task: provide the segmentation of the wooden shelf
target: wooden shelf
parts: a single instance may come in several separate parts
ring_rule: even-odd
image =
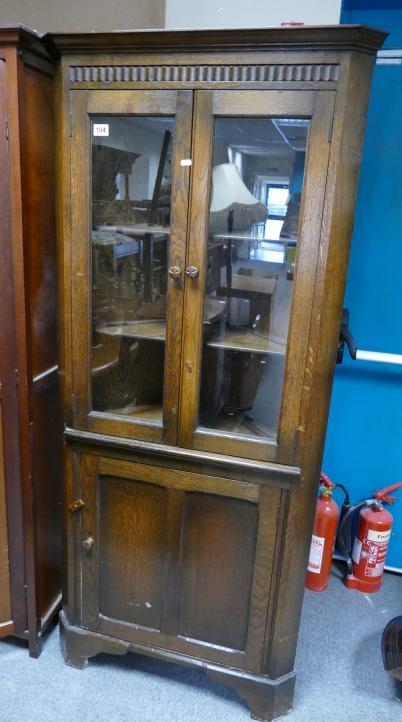
[[[106,413],[114,414],[142,421],[148,421],[155,422],[162,425],[163,419],[163,406],[144,405],[142,406],[130,406],[110,410]]]
[[[221,337],[209,337],[204,344],[210,347],[223,348],[230,350],[268,354],[285,354],[286,348],[285,342],[272,341],[267,335],[253,333],[253,331],[237,329],[227,329]],[[118,336],[159,341],[165,341],[166,337],[166,322],[159,320],[157,321],[139,321],[131,323],[113,324],[101,324],[96,327],[96,332],[112,336]]]
[[[115,223],[111,224],[99,225],[94,230],[101,232],[111,232],[120,233],[129,236],[159,235],[162,236],[170,236],[170,227],[166,227],[159,225],[154,225],[150,226],[145,223],[138,224],[120,223]]]
[[[97,333],[113,336],[122,336],[131,338],[148,339],[158,341],[165,341],[166,335],[166,321],[156,320],[158,321],[138,321],[130,323],[123,322],[122,324],[99,324],[96,328]]]
[[[206,343],[207,346],[249,352],[269,354],[285,354],[286,348],[286,344],[273,341],[266,335],[260,335],[248,330],[234,329],[226,329],[224,338],[210,338]]]
[[[267,438],[272,440],[276,440],[276,433],[270,429],[263,425],[258,423],[254,424],[252,420],[247,420],[242,412],[234,413],[228,413],[223,412],[210,424],[208,424],[204,427],[201,423],[200,430],[215,431],[245,436],[250,437]]]

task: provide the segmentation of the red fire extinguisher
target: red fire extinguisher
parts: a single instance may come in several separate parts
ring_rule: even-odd
[[[373,493],[373,499],[366,500],[352,507],[345,515],[341,522],[338,534],[341,550],[347,562],[348,568],[348,575],[346,581],[346,587],[369,593],[377,592],[381,587],[385,562],[393,521],[392,515],[383,508],[382,502],[392,505],[393,501],[398,499],[390,493],[402,487],[402,482],[395,484]],[[351,558],[350,560],[349,551],[342,540],[342,527],[353,512],[360,508],[361,510]]]
[[[320,477],[321,483],[320,490],[321,494],[317,500],[316,512],[307,571],[306,586],[310,591],[319,592],[326,590],[328,586],[339,514],[339,510],[337,505],[332,498],[333,491],[338,485],[333,484],[325,474],[321,473]],[[346,490],[342,486],[346,495]]]

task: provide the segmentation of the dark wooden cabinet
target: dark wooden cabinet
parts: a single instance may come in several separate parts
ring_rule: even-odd
[[[205,669],[211,677],[234,687],[248,702],[253,717],[270,721],[291,709],[295,677],[294,660],[337,344],[374,54],[385,38],[383,32],[359,26],[324,28],[141,32],[48,35],[44,43],[57,61],[58,169],[61,351],[64,409],[64,506],[66,566],[61,627],[66,663],[83,668],[87,658],[105,650],[119,654],[132,650]]]
[[[38,656],[41,648],[41,634],[60,606],[61,592],[60,434],[58,392],[55,203],[53,66],[37,34],[21,26],[0,26],[0,152],[1,168],[0,191],[0,370],[1,391],[0,440],[0,531],[1,538],[0,635],[14,634],[28,640],[31,656]]]

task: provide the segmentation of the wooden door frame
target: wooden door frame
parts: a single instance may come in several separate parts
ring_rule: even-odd
[[[182,396],[187,401],[179,406],[179,445],[204,451],[224,453],[248,458],[292,464],[295,456],[295,437],[300,417],[305,364],[310,325],[323,210],[331,139],[330,134],[335,104],[335,91],[290,91],[198,90],[194,105],[193,144],[193,156],[194,172],[191,179],[188,242],[186,265],[198,266],[200,275],[194,280],[186,280],[185,289],[181,382]],[[311,119],[306,161],[295,278],[293,292],[277,442],[268,441],[196,428],[201,369],[200,365],[202,342],[202,315],[205,280],[205,262],[208,238],[208,220],[211,186],[213,131],[214,117],[288,117]]]
[[[91,161],[90,116],[108,115],[169,116],[175,119],[174,134],[172,193],[172,214],[168,266],[184,267],[185,253],[190,165],[181,165],[180,161],[190,157],[191,149],[191,126],[193,95],[192,91],[180,90],[77,90],[71,92],[72,124],[71,157],[71,230],[72,296],[74,300],[72,334],[72,370],[74,403],[73,428],[151,442],[167,443],[172,445],[176,444],[179,397],[181,338],[183,303],[182,279],[168,279],[169,300],[166,323],[166,329],[163,425],[120,417],[116,414],[91,411],[90,356],[91,320],[90,316],[91,300],[91,260],[88,240],[91,227],[91,182],[88,172]]]

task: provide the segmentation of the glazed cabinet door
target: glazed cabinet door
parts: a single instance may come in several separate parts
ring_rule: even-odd
[[[126,640],[137,645],[154,645],[174,652],[260,672],[273,573],[277,528],[282,490],[278,488],[103,457],[92,455],[81,455],[79,495],[85,505],[73,516],[77,519],[76,540],[78,571],[78,620],[83,628]]]
[[[71,225],[73,397],[74,428],[172,444],[176,443],[180,366],[183,284],[187,219],[190,144],[193,94],[189,91],[96,91],[76,90],[71,93]]]
[[[185,306],[179,435],[179,445],[200,450],[292,464],[295,452],[295,436],[299,423],[313,298],[328,166],[335,92],[205,90],[195,92],[187,261],[186,265]]]

